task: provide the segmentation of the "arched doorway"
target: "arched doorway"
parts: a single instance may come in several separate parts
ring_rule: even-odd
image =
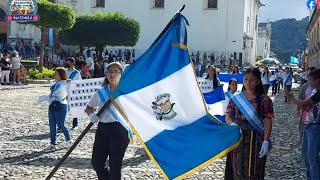
[[[5,19],[6,14],[4,10],[0,8],[0,43],[3,42],[7,43],[7,38],[8,28],[8,24]]]

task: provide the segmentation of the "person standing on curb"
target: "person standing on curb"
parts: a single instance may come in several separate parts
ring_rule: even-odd
[[[1,85],[5,85],[4,79],[6,79],[6,85],[9,85],[10,83],[9,77],[10,75],[10,62],[8,61],[9,57],[9,54],[8,53],[4,53],[3,56],[3,57],[0,62],[1,69],[2,73],[1,80]]]

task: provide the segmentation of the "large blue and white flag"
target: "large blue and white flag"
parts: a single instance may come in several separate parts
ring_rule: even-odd
[[[204,98],[207,105],[208,111],[210,114],[223,123],[225,123],[226,110],[229,102],[230,98],[226,97],[226,93],[228,90],[229,81],[232,79],[236,79],[238,83],[238,88],[237,86],[238,91],[241,91],[243,86],[243,74],[219,74],[218,77],[220,81],[220,83],[224,85],[219,87],[213,91],[212,90],[214,88],[210,88],[210,86],[213,86],[213,83],[209,84],[206,80],[199,78],[198,79],[200,87],[203,93]],[[208,89],[211,89],[209,92]]]
[[[152,46],[135,62],[127,67],[122,76],[119,84],[112,94],[121,107],[120,111],[130,123],[135,134],[142,144],[148,154],[165,178],[166,179],[181,179],[207,165],[213,161],[223,156],[228,152],[236,148],[240,141],[241,136],[239,127],[234,126],[224,125],[212,117],[208,112],[193,69],[188,51],[186,25],[188,22],[182,14],[177,13],[167,27]]]

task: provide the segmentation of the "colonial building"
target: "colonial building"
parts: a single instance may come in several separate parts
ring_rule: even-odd
[[[121,1],[115,0],[55,0],[55,3],[60,3],[71,7],[79,14],[88,14],[96,12],[114,12],[118,11],[122,12],[127,16],[131,17],[139,21],[141,28],[140,38],[135,47],[137,56],[145,51],[149,47],[176,12],[184,3],[186,6],[183,13],[187,18],[190,24],[188,31],[188,39],[190,51],[197,51],[210,53],[214,52],[216,56],[224,55],[228,57],[232,54],[237,59],[242,59],[244,63],[254,64],[257,50],[258,28],[258,19],[259,9],[262,5],[260,0],[196,0],[192,1],[178,0],[138,0],[140,1],[124,0]],[[38,29],[30,26],[26,26],[10,22],[7,26],[7,40],[10,41],[14,39],[29,38],[37,42],[40,38]],[[1,1],[0,9],[5,12],[7,11],[5,8],[8,0]]]
[[[308,38],[308,47],[307,64],[308,67],[312,67],[313,66],[317,68],[320,68],[320,24],[320,10],[314,10],[310,19],[307,30]]]
[[[258,43],[257,52],[257,56],[259,56],[264,59],[264,58],[268,58],[270,55],[271,38],[271,34],[272,30],[271,27],[271,23],[269,22],[267,23],[259,23],[258,34]]]

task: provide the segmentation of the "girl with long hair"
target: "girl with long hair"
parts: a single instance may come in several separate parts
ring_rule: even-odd
[[[207,75],[205,79],[212,81],[213,85],[213,90],[215,90],[220,85],[220,81],[218,77],[217,78],[217,73],[216,68],[212,67],[213,66],[208,66],[207,71],[208,74]]]
[[[256,111],[255,113],[263,127],[262,131],[252,124],[252,121],[247,119],[247,116],[242,113],[241,108],[237,102],[232,98],[229,103],[226,113],[226,122],[231,125],[236,125],[240,127],[242,131],[243,139],[237,149],[231,152],[230,158],[228,159],[225,174],[225,179],[227,180],[242,179],[240,180],[249,179],[263,180],[265,175],[265,171],[266,155],[270,146],[270,138],[272,126],[272,119],[274,116],[272,100],[266,95],[263,88],[259,69],[255,68],[250,68],[245,71],[244,78],[244,86],[242,92],[242,98],[244,98],[251,104],[246,104]],[[236,122],[233,122],[234,118]]]

